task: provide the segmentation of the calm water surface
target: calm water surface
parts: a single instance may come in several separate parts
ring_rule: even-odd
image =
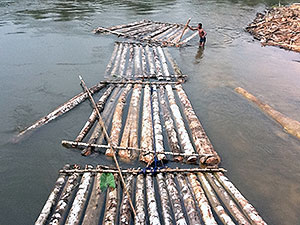
[[[0,155],[0,224],[33,224],[50,192],[57,177],[57,172],[65,163],[93,164],[100,163],[109,164],[109,160],[102,157],[83,158],[77,151],[67,150],[60,146],[61,139],[73,139],[83,124],[90,112],[87,101],[68,114],[40,129],[28,138],[17,144],[10,143],[11,138],[19,131],[71,97],[81,91],[78,79],[80,73],[90,86],[103,78],[103,73],[110,57],[116,37],[92,35],[91,30],[99,25],[107,26],[140,20],[144,18],[170,22],[184,23],[190,16],[194,25],[201,21],[209,34],[205,51],[197,49],[197,40],[192,41],[190,46],[178,49],[169,49],[184,73],[189,75],[189,80],[184,86],[205,129],[216,149],[222,158],[222,166],[229,170],[227,175],[258,210],[265,220],[270,224],[300,224],[300,141],[285,133],[279,125],[263,113],[254,105],[235,93],[233,89],[241,86],[286,115],[300,121],[300,58],[299,54],[272,47],[263,47],[242,29],[255,17],[255,13],[279,2],[271,0],[217,0],[201,1],[197,0],[159,1],[73,1],[69,0],[55,1],[1,0],[0,5]]]

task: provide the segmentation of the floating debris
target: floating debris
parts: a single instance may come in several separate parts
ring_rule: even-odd
[[[247,26],[246,30],[253,35],[256,39],[260,40],[263,46],[265,45],[278,46],[285,49],[300,52],[300,20],[299,22],[300,14],[300,3],[296,3],[288,7],[275,7],[269,10],[266,10],[265,14],[258,13],[255,19],[252,23]]]

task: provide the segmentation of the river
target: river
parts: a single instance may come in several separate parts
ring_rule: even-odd
[[[0,5],[0,174],[0,225],[33,224],[50,192],[57,177],[57,171],[67,163],[89,164],[106,163],[112,162],[102,157],[96,156],[84,158],[75,150],[66,150],[60,145],[61,139],[74,139],[90,112],[89,103],[85,102],[74,110],[43,127],[29,137],[16,144],[10,141],[22,129],[81,91],[79,84],[78,75],[82,75],[89,85],[104,79],[103,75],[117,37],[96,35],[90,32],[98,26],[108,26],[141,20],[145,18],[167,22],[185,23],[190,16],[194,25],[201,21],[208,34],[205,51],[198,49],[196,39],[190,42],[190,46],[169,50],[182,70],[189,78],[184,87],[211,141],[222,159],[221,166],[228,170],[227,175],[259,212],[268,224],[277,225],[290,224],[300,224],[300,141],[284,132],[282,128],[254,105],[234,92],[234,88],[241,86],[277,110],[300,122],[300,54],[273,47],[261,47],[259,42],[243,30],[253,19],[257,12],[262,12],[266,7],[278,4],[278,1],[270,0],[180,0],[128,1],[46,0],[42,1],[26,0],[1,0]],[[293,1],[281,1],[282,5]]]

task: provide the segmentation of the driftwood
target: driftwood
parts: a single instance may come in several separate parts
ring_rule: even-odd
[[[166,174],[166,182],[171,202],[172,207],[174,214],[176,222],[176,225],[187,225],[187,223],[185,219],[181,203],[180,199],[180,195],[176,187],[176,185],[173,174]]]
[[[119,223],[121,225],[126,225],[130,224],[131,211],[130,207],[129,198],[128,200],[128,195],[124,194],[123,197],[120,208]],[[128,191],[128,192],[131,196],[132,191],[133,175],[131,174],[132,175],[128,175],[126,181],[126,187]]]
[[[184,109],[184,112],[188,121],[192,134],[196,149],[200,156],[200,161],[201,163],[206,165],[213,166],[218,165],[220,162],[220,158],[213,148],[212,144],[210,142],[201,124],[194,111],[190,102],[181,85],[176,85],[176,89],[180,100]]]
[[[148,217],[152,224],[158,225],[161,224],[160,222],[158,210],[156,201],[155,197],[155,193],[153,181],[153,177],[150,175],[146,175],[146,180],[147,194],[146,192],[147,199]]]
[[[144,194],[145,196],[144,189],[144,185],[145,187],[144,180],[144,176],[143,174],[139,174],[137,177],[136,186],[135,202],[136,210],[136,217],[134,223],[136,225],[142,225],[146,224],[145,203],[145,201]]]
[[[53,120],[60,116],[69,111],[75,107],[88,98],[88,97],[87,93],[82,92],[80,93],[69,100],[44,117],[41,118],[35,122],[35,123],[28,127],[18,134],[16,141],[17,141],[25,134],[48,123]],[[99,91],[104,87],[105,87],[105,84],[97,83],[99,84],[95,85],[89,89],[91,93],[92,94],[93,94]]]
[[[173,91],[171,86],[170,85],[166,85],[165,87],[166,89],[168,98],[170,105],[171,110],[175,120],[178,131],[179,136],[183,151],[187,154],[191,154],[195,152],[191,142],[187,131],[185,128],[184,122],[180,112],[179,108],[176,103]],[[197,159],[197,157],[193,156],[188,156],[190,157],[186,157],[187,162],[192,163],[194,163]]]
[[[67,176],[64,174],[60,174],[55,184],[54,188],[50,194],[40,214],[35,223],[35,225],[42,225],[46,224],[48,217],[49,217],[52,210],[55,205],[59,195],[62,190],[64,185],[66,181],[65,177]],[[68,164],[64,169],[69,169],[69,168]]]
[[[247,99],[253,102],[267,114],[271,117],[283,127],[285,131],[300,139],[300,122],[297,121],[292,119],[277,111],[267,104],[264,103],[260,100],[248,92],[244,89],[240,87],[239,87],[235,89],[236,92],[242,95]]]
[[[118,178],[117,175],[114,175],[115,182],[116,184],[116,188],[108,187],[107,190],[107,194],[105,211],[103,221],[103,225],[111,225],[116,224],[116,220],[118,203],[118,195],[117,182]]]
[[[219,172],[218,172],[214,174],[218,180],[228,192],[231,196],[238,204],[241,208],[247,217],[251,222],[252,223],[258,225],[266,225],[265,221],[261,218],[256,210],[246,199],[239,191],[229,180],[223,173]]]
[[[213,215],[212,211],[204,192],[195,174],[191,173],[187,175],[187,176],[192,188],[201,213],[202,219],[203,220],[205,224],[216,225],[217,225],[217,223],[214,218]]]
[[[265,45],[278,46],[282,48],[295,51],[300,53],[300,25],[299,21],[300,13],[300,3],[294,4],[288,7],[275,7],[269,10],[266,10],[265,14],[258,13],[254,21],[246,27],[246,31],[252,34],[256,39],[260,40],[263,46]]]

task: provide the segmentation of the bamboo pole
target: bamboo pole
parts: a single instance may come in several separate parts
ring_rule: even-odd
[[[171,64],[172,67],[175,73],[175,75],[176,75],[180,76],[178,77],[183,76],[183,74],[176,62],[170,54],[167,48],[166,49],[165,47],[164,52],[167,58]]]
[[[157,41],[162,41],[164,37],[165,37],[174,30],[177,26],[178,25],[170,25],[168,29],[160,34],[154,37],[153,39]]]
[[[162,224],[161,223],[159,218],[159,214],[157,209],[157,205],[155,197],[155,192],[153,182],[153,176],[148,174],[146,176],[146,187],[147,193],[146,191],[147,200],[147,204],[149,221],[151,221],[151,224],[158,225]]]
[[[195,152],[195,151],[191,142],[187,131],[185,128],[184,122],[180,112],[179,108],[176,103],[173,91],[171,85],[166,85],[165,87],[167,91],[167,95],[169,100],[171,110],[175,120],[178,131],[179,136],[180,140],[184,153],[189,154],[191,154]],[[187,162],[193,163],[196,162],[197,158],[198,157],[192,156],[188,156],[190,157],[185,157],[187,158]]]
[[[192,39],[199,34],[197,33],[199,32],[196,32],[194,33],[188,37],[183,40],[183,41],[178,43],[178,45],[182,45],[186,43]]]
[[[131,37],[132,37],[136,39],[140,39],[143,35],[153,32],[157,27],[157,25],[152,23],[153,24],[149,24],[146,26],[137,30],[130,32],[126,33]]]
[[[104,192],[103,194],[100,188],[100,180],[102,173],[98,173],[95,175],[93,187],[89,202],[86,209],[84,218],[83,219],[82,225],[98,225],[100,216],[101,215],[101,211],[104,203],[101,204],[101,198],[104,197]]]
[[[156,29],[156,31],[150,34],[143,39],[147,40],[151,39],[160,34],[166,31],[169,27],[167,25],[163,24],[162,26]]]
[[[183,32],[183,28],[180,28],[179,30],[167,39],[167,43],[169,44],[172,43],[173,44],[176,39],[177,37],[177,40],[182,33]]]
[[[135,56],[135,71],[134,75],[138,74],[142,74],[141,64],[140,59],[140,50],[139,46],[135,46],[134,48]]]
[[[139,174],[137,177],[136,186],[135,200],[136,212],[136,216],[134,222],[135,225],[142,225],[146,224],[145,203],[145,201],[144,194],[145,196],[144,189],[144,185],[145,187],[144,180],[144,176],[143,174]]]
[[[177,42],[181,42],[180,41],[188,27],[189,24],[191,20],[191,18],[189,18],[185,26],[184,27],[182,32],[178,40],[177,41]]]
[[[174,34],[181,30],[183,28],[181,27],[176,26],[172,31],[173,32],[171,32],[162,39],[162,41],[169,42],[170,38],[174,36]]]
[[[218,195],[231,214],[240,225],[250,225],[250,224],[247,219],[239,209],[238,207],[230,196],[218,181],[216,177],[210,174],[206,176],[207,178],[210,182],[212,186]]]
[[[196,175],[192,173],[189,173],[187,176],[193,190],[195,198],[198,203],[202,218],[205,224],[212,225],[217,225],[217,223],[214,218],[212,211],[204,192],[200,185],[199,181],[197,179]]]
[[[128,32],[130,32],[142,29],[143,27],[148,26],[154,23],[150,21],[150,22],[145,21],[144,23],[138,24],[138,25],[125,28],[120,29],[117,31],[128,34]]]
[[[80,220],[83,213],[84,207],[87,200],[88,194],[88,189],[90,185],[91,181],[91,173],[88,172],[83,174],[80,184],[71,208],[65,224],[66,225],[76,225],[80,224]]]
[[[142,118],[142,123],[141,144],[141,148],[146,149],[152,150],[153,148],[153,130],[152,126],[151,105],[151,101],[150,86],[146,85],[144,89],[143,109]],[[154,159],[154,155],[151,153],[145,153],[141,152],[140,155],[140,161],[142,161],[148,164],[152,163]]]
[[[162,128],[160,120],[160,112],[158,96],[157,92],[157,88],[156,86],[152,86],[152,99],[153,117],[154,131],[155,143],[155,147],[157,154],[157,159],[160,160],[166,160],[166,156],[164,153],[163,137],[162,132]]]
[[[181,204],[180,197],[179,197],[180,195],[176,187],[176,185],[173,174],[169,173],[170,174],[166,174],[166,182],[168,191],[171,201],[172,208],[174,213],[176,224],[177,225],[187,225],[186,219],[185,219],[183,211]]]
[[[106,84],[136,84],[149,85],[153,84],[154,85],[173,85],[180,84],[183,82],[179,81],[156,81],[158,82],[152,81],[154,82],[148,81],[132,80],[109,80],[105,81],[101,81],[101,83]],[[161,75],[159,76],[162,76],[162,72]],[[163,79],[163,77],[160,78]]]
[[[65,186],[63,190],[59,200],[53,213],[49,221],[50,221],[49,224],[52,225],[57,225],[61,224],[64,218],[68,207],[68,203],[72,201],[71,200],[73,192],[78,185],[79,181],[79,173],[74,173],[69,176]]]
[[[118,75],[122,77],[123,77],[124,74],[122,73],[124,73],[126,61],[126,57],[128,50],[129,45],[126,43],[125,42],[124,47],[121,55],[120,62],[119,73]]]
[[[168,68],[168,66],[165,55],[164,54],[163,50],[159,45],[157,48],[160,58],[161,58],[162,66],[166,80],[170,80],[170,74]]]
[[[35,222],[35,225],[42,225],[46,224],[47,221],[53,208],[56,204],[58,197],[62,190],[64,185],[66,182],[66,174],[60,174],[56,182],[54,187],[47,200],[39,216]],[[64,169],[69,169],[69,165],[66,165]]]
[[[119,46],[120,44],[115,42],[114,47],[114,49],[112,55],[108,64],[106,68],[105,75],[104,77],[107,77],[112,67],[114,61],[116,57],[117,51],[118,53]]]
[[[94,124],[97,118],[97,115],[96,110],[93,110],[89,117],[87,121],[79,133],[75,140],[77,142],[81,142],[90,130]],[[105,105],[107,100],[114,88],[114,86],[110,86],[103,94],[100,98],[97,103],[97,106],[100,112],[104,110],[103,109]]]
[[[127,85],[120,97],[116,106],[113,118],[111,131],[111,135],[110,137],[112,146],[118,146],[119,144],[119,138],[122,127],[122,116],[124,108],[126,103],[126,99],[129,91],[131,90],[132,86],[130,83],[129,85]],[[106,156],[110,156],[112,157],[114,153],[112,151],[114,150],[110,148],[109,147],[106,151]]]
[[[228,215],[218,199],[213,189],[205,177],[203,173],[198,173],[198,177],[200,181],[205,192],[206,193],[210,203],[211,203],[212,207],[224,225],[236,225]]]
[[[128,64],[126,73],[126,77],[128,78],[131,77],[129,78],[133,77],[132,74],[134,62],[134,48],[132,44],[129,44],[129,53]]]
[[[151,50],[150,49],[149,45],[146,45],[145,49],[146,51],[148,61],[150,73],[150,75],[155,75],[156,77],[155,64],[154,66],[153,55],[153,51]]]
[[[256,210],[239,191],[229,180],[223,173],[217,172],[219,173],[215,173],[215,175],[218,180],[223,186],[235,201],[236,201],[252,224],[259,225],[266,225],[266,222],[261,218]]]
[[[114,26],[107,28],[108,29],[113,30],[111,31],[121,29],[129,27],[134,26],[145,23],[146,22],[148,21],[146,20],[142,20],[140,21],[134,22],[127,24],[125,24]]]
[[[124,45],[123,43],[119,43],[119,48],[115,59],[113,69],[112,67],[111,75],[112,77],[116,75],[118,75],[117,72],[117,70],[120,64],[121,57],[123,50]]]
[[[126,225],[130,224],[130,219],[131,215],[130,204],[127,195],[123,195],[123,197],[120,208],[119,220],[120,220],[119,224],[122,225]],[[130,195],[131,195],[132,191],[133,175],[131,174],[132,175],[128,175],[126,181],[126,187]]]
[[[115,31],[102,27],[98,27],[95,31],[94,29],[94,33],[100,33],[102,30],[102,32],[106,32],[117,35],[117,36],[128,37],[129,37],[129,36],[123,33]]]
[[[30,131],[32,131],[46,124],[74,108],[75,107],[85,100],[88,96],[86,93],[82,92],[80,93],[69,100],[44,117],[43,117],[38,120],[33,124],[30,126],[26,128],[17,135],[16,141],[20,140],[21,137]],[[92,94],[93,94],[99,91],[104,87],[107,85],[99,83],[89,89],[91,93]]]
[[[166,225],[172,225],[173,223],[171,213],[171,209],[169,205],[169,198],[167,190],[165,180],[165,176],[164,178],[163,174],[159,173],[156,177],[157,177],[157,182],[158,184],[160,197],[161,201],[162,211],[164,223]]]
[[[157,76],[158,80],[162,80],[163,79],[163,75],[161,65],[160,59],[158,54],[157,49],[154,45],[152,48],[153,50],[154,60],[157,73]]]
[[[118,178],[116,174],[115,173],[114,177],[116,185],[116,188],[108,187],[107,190],[106,202],[105,207],[105,211],[102,225],[112,225],[116,224],[116,220],[118,203],[118,192],[117,183]]]
[[[146,57],[146,53],[144,48],[143,46],[139,47],[141,48],[141,52],[142,64],[142,76],[144,76],[148,74],[147,69]],[[136,75],[135,77],[137,77]]]
[[[192,134],[196,149],[200,156],[200,162],[205,165],[214,166],[219,164],[221,160],[220,159],[220,158],[214,149],[212,145],[203,128],[201,123],[197,117],[188,98],[183,89],[181,85],[176,85],[176,89],[183,108],[184,109],[184,113],[188,121]]]
[[[177,174],[177,177],[176,175],[179,184],[180,190],[180,192],[182,196],[185,208],[187,213],[187,217],[189,221],[190,224],[196,225],[200,225],[201,223],[200,218],[197,212],[195,202],[193,198],[192,193],[189,188],[188,185],[188,184],[185,178],[186,177],[181,174]]]

